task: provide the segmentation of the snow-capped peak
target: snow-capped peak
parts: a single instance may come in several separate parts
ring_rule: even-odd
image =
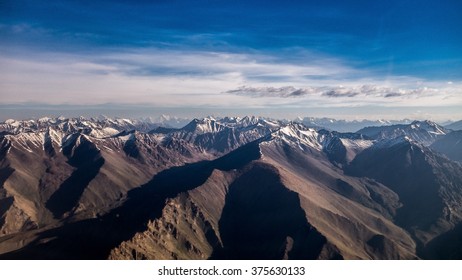
[[[280,140],[285,142],[291,145],[297,145],[300,149],[304,150],[304,147],[309,147],[314,148],[319,151],[322,150],[322,145],[319,138],[319,134],[313,129],[307,127],[301,124],[295,123],[290,123],[283,126],[271,134],[273,140]]]
[[[440,135],[444,135],[449,131],[443,127],[439,125],[434,122],[427,120],[423,121],[415,121],[410,124],[410,125],[412,129],[417,129],[417,128],[425,130],[429,132],[430,133],[432,133]]]
[[[201,134],[213,132],[217,132],[223,130],[225,127],[218,122],[214,119],[210,118],[206,118],[200,119],[194,118],[190,123],[185,126],[182,130],[193,133]]]

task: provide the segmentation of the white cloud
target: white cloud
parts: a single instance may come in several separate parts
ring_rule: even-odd
[[[209,52],[190,52],[156,50],[141,50],[88,55],[76,54],[43,53],[36,56],[0,56],[0,82],[2,86],[2,103],[28,102],[73,103],[98,103],[102,102],[143,103],[170,105],[176,100],[178,95],[182,95],[180,102],[192,105],[229,103],[221,93],[226,90],[246,83],[283,85],[303,83],[307,75],[323,75],[330,76],[354,70],[341,65],[334,65],[330,62],[325,65],[320,61],[307,65],[299,65],[276,62],[274,58],[268,56]],[[198,94],[206,94],[208,99],[193,97]],[[227,99],[235,101],[235,96],[229,95]]]
[[[323,103],[328,106],[337,105],[370,105],[403,106],[438,106],[462,104],[462,87],[442,87],[442,84],[437,88],[428,87],[402,88],[368,84],[364,85],[334,86],[323,86],[315,87],[311,86],[298,88],[293,86],[277,87],[258,87],[242,86],[235,89],[226,91],[225,93],[254,98],[296,99],[300,104],[304,101],[317,101],[320,105]]]
[[[175,106],[193,107],[218,106],[233,108],[272,107],[347,107],[376,105],[381,106],[453,106],[462,105],[462,83],[457,81],[431,82],[411,77],[389,77],[385,79],[351,67],[345,62],[334,58],[306,55],[297,62],[283,62],[279,59],[267,55],[251,54],[190,51],[186,52],[156,49],[140,49],[92,54],[76,54],[42,53],[35,56],[12,56],[0,55],[0,75],[1,103],[6,104],[10,103],[33,102],[55,104],[100,104],[105,103],[144,104],[162,107]]]

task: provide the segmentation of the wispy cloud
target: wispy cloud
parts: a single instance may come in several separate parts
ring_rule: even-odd
[[[419,17],[413,14],[415,3],[399,1],[370,1],[366,4],[325,1],[298,1],[296,5],[264,1],[216,1],[199,4],[194,1],[145,1],[134,3],[127,1],[27,1],[8,1],[0,9],[0,104],[35,103],[82,105],[103,104],[142,104],[159,107],[228,108],[255,108],[293,111],[320,108],[323,114],[347,109],[354,113],[365,107],[363,114],[378,112],[366,108],[386,108],[386,112],[406,112],[410,106],[425,112],[425,108],[436,107],[455,116],[462,106],[461,48],[459,2],[442,5],[435,3],[419,7]]]
[[[433,106],[462,105],[462,85],[443,84],[432,84],[437,87],[430,87],[424,86],[413,88],[401,88],[369,84],[364,85],[336,86],[317,86],[295,87],[291,86],[279,87],[259,87],[243,86],[223,92],[229,94],[261,99],[273,99],[285,100],[296,99],[298,104],[304,104],[308,102],[315,102],[319,106],[360,106],[371,105],[394,106]],[[283,103],[286,101],[279,101]]]
[[[440,94],[440,90],[443,94],[455,91],[454,88],[439,90],[434,88],[422,87],[411,89],[405,89],[374,85],[367,84],[369,85],[349,86],[332,86],[310,87],[297,88],[292,86],[280,87],[258,87],[242,86],[236,89],[226,91],[225,93],[253,97],[268,97],[293,98],[307,96],[323,96],[335,98],[351,98],[359,96],[368,96],[388,98],[401,97],[425,97]]]
[[[306,64],[282,62],[276,58],[268,55],[235,53],[188,51],[177,51],[157,49],[129,49],[94,53],[79,52],[74,54],[62,53],[37,52],[34,56],[19,53],[11,56],[0,55],[0,62],[5,67],[0,68],[0,81],[3,93],[2,102],[14,102],[35,101],[45,99],[51,102],[77,102],[83,100],[90,102],[111,102],[115,100],[119,102],[172,102],[161,97],[166,95],[191,94],[201,94],[216,95],[218,99],[223,99],[221,92],[245,84],[272,84],[277,86],[305,84],[312,75],[322,75],[332,78],[339,76],[348,75],[356,70],[341,63],[327,58],[317,58]],[[295,91],[290,94],[301,95],[305,93]],[[186,100],[198,104],[199,100]],[[208,103],[220,102],[221,100],[212,100]],[[75,96],[81,97],[76,101]]]
[[[148,48],[132,48],[91,52],[64,53],[36,52],[34,56],[19,53],[12,55],[0,55],[0,83],[2,98],[0,103],[6,104],[26,102],[46,102],[50,104],[98,104],[109,103],[132,104],[149,104],[153,106],[198,107],[225,106],[231,108],[277,108],[281,107],[292,108],[376,106],[452,106],[462,105],[462,83],[458,81],[427,81],[417,78],[402,76],[388,76],[384,78],[374,72],[359,70],[346,61],[326,56],[305,53],[297,60],[286,61],[268,54],[195,51],[183,51]]]
[[[283,98],[294,97],[298,97],[306,95],[313,93],[312,89],[305,88],[305,89],[300,88],[296,88],[292,86],[280,87],[256,87],[242,86],[236,89],[226,91],[225,93],[245,96],[256,97],[278,97]]]

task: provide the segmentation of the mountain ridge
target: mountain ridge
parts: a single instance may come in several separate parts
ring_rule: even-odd
[[[417,137],[421,133],[440,139],[452,134],[431,122],[415,122],[391,128],[387,126],[372,131],[379,134],[344,133],[312,128],[300,123],[254,117],[217,119],[209,117],[193,120],[182,128],[158,131],[149,125],[125,120],[116,123],[93,121],[82,118],[57,120],[49,119],[23,125],[0,124],[6,133],[0,136],[0,200],[3,206],[0,212],[0,258],[13,259],[57,258],[72,259],[100,258],[121,259],[251,259],[255,258],[356,259],[394,259],[443,258],[447,245],[440,237],[461,225],[462,212],[462,165],[444,156],[431,145],[428,137]],[[418,197],[429,203],[418,203]],[[108,126],[117,131],[108,133]]]

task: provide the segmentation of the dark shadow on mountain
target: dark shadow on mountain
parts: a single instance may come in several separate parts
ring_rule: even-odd
[[[127,141],[126,141],[123,147],[123,150],[127,156],[138,159],[142,159],[142,157],[139,149],[137,145],[136,144],[136,140],[132,139],[131,139]]]
[[[55,218],[60,218],[67,212],[76,207],[81,196],[91,181],[95,178],[105,161],[101,156],[100,152],[94,144],[89,141],[82,140],[81,144],[75,147],[78,136],[74,138],[71,143],[63,149],[63,154],[69,158],[68,163],[77,169],[72,173],[70,177],[66,179],[52,195],[46,203],[46,207],[52,212]]]
[[[285,257],[291,259],[316,259],[327,240],[308,223],[304,212],[300,205],[298,194],[287,189],[282,183],[276,168],[263,163],[252,163],[247,171],[230,185],[219,226],[223,247],[215,248],[211,258],[216,259],[281,259]]]
[[[434,259],[457,260],[462,260],[462,223],[460,223],[451,230],[435,238],[428,243],[423,249],[420,253],[422,258],[429,259]]]
[[[15,170],[9,166],[5,167],[0,169],[0,187],[4,188],[3,187],[3,186],[6,180],[12,175]],[[0,198],[2,198],[1,195],[0,193]]]
[[[8,166],[7,167],[0,169],[0,227],[4,226],[5,219],[4,215],[13,204],[14,200],[13,197],[6,197],[7,193],[3,186],[6,180],[13,174],[14,170],[14,169]]]
[[[395,243],[387,238],[386,236],[380,234],[376,234],[371,237],[366,243],[367,246],[365,246],[367,252],[371,253],[371,256],[375,256],[375,259],[388,260],[395,259],[399,259],[399,255],[398,250]]]
[[[326,147],[323,148],[323,150],[326,154],[329,160],[334,164],[346,164],[347,160],[346,159],[347,151],[340,138],[336,137],[334,137],[329,143]]]
[[[203,184],[215,169],[225,170],[238,169],[259,158],[260,152],[257,140],[238,149],[223,157],[213,161],[204,161],[171,168],[155,175],[152,180],[138,188],[129,191],[127,199],[122,205],[102,217],[66,224],[61,227],[44,232],[32,243],[17,251],[0,255],[0,259],[103,259],[107,258],[111,250],[122,242],[130,239],[138,232],[146,230],[148,221],[161,217],[162,212],[166,199],[176,197],[179,193],[191,190]],[[216,237],[209,236],[210,240],[216,242]],[[50,240],[45,243],[41,240]]]
[[[10,142],[5,138],[0,135],[0,159],[4,159],[6,156],[8,152],[11,147],[11,142]]]
[[[13,197],[8,197],[4,198],[0,198],[0,227],[2,227],[5,223],[5,214],[8,210],[13,204],[14,200]]]
[[[444,205],[438,193],[440,186],[436,180],[433,168],[426,160],[426,154],[418,147],[408,142],[404,142],[387,148],[379,149],[373,148],[367,149],[358,155],[345,170],[347,175],[372,178],[389,187],[398,194],[403,206],[397,212],[395,219],[395,223],[409,230],[416,227],[421,229],[426,230],[439,218],[443,210]]]
[[[100,157],[94,161],[74,171],[69,178],[66,179],[53,194],[46,203],[46,207],[52,212],[55,218],[60,218],[65,213],[73,209],[78,203],[81,196],[88,185],[96,176],[104,163],[104,159]]]
[[[462,163],[462,130],[458,131],[454,131],[442,137],[431,145],[430,148],[438,152],[443,154],[449,158],[455,161]]]
[[[46,154],[50,157],[54,157],[56,154],[56,152],[53,146],[53,142],[51,137],[50,135],[50,131],[48,130],[45,134],[44,144],[43,146]]]

